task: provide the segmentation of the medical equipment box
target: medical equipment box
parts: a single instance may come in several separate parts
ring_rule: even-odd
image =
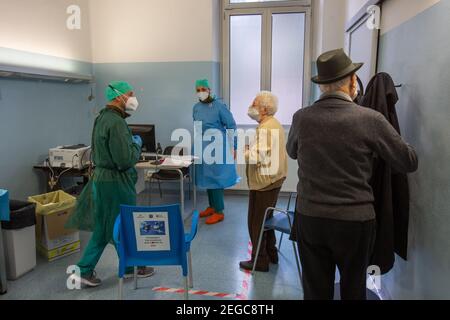
[[[50,149],[49,150],[49,161],[51,166],[54,167],[82,169],[90,165],[91,148],[90,146],[80,145],[74,145],[72,146],[62,146]]]

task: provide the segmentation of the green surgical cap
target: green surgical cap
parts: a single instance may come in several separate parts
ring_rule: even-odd
[[[133,87],[128,83],[123,81],[112,81],[107,87],[105,91],[105,94],[108,101],[109,102],[122,95],[127,93],[131,91],[133,91]],[[110,88],[111,85],[114,89]]]
[[[202,80],[197,80],[196,83],[196,88],[201,87],[203,87],[210,88],[209,83],[210,82],[206,79],[200,79]]]

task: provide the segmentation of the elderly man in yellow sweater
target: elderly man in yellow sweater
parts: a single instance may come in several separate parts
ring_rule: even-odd
[[[255,259],[256,248],[261,230],[265,212],[267,208],[276,206],[279,193],[287,174],[287,155],[285,147],[285,133],[283,128],[279,121],[274,117],[278,109],[278,98],[270,92],[264,91],[258,94],[248,112],[249,117],[259,123],[256,132],[255,138],[251,145],[246,148],[245,155],[247,166],[247,178],[250,191],[249,199],[248,218],[248,226],[250,238],[254,249],[251,261],[240,261],[240,268],[247,270],[252,270]],[[278,264],[278,252],[276,246],[276,238],[273,230],[264,232],[255,270],[262,272],[268,272],[270,263]],[[267,218],[271,218],[273,214],[272,211]]]

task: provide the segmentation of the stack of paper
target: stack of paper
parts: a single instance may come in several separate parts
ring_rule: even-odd
[[[183,167],[188,167],[192,164],[192,160],[190,159],[185,158],[181,157],[171,158],[170,157],[165,159],[162,165],[163,166]]]

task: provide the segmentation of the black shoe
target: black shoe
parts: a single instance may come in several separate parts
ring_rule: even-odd
[[[137,272],[137,278],[147,278],[153,276],[155,273],[155,269],[151,267],[138,267]],[[127,273],[124,275],[124,279],[130,279],[134,278],[134,269],[133,272],[129,273]]]
[[[98,278],[97,278],[95,270],[94,272],[93,270],[90,274],[79,277],[81,276],[74,274],[70,276],[71,279],[76,281],[80,283],[86,287],[97,287],[101,285],[102,283],[100,279]]]
[[[240,268],[245,270],[252,271],[253,269],[253,262],[251,261],[241,261],[239,264]],[[257,265],[255,269],[255,271],[262,272],[269,272],[269,266],[267,265],[265,266]]]

